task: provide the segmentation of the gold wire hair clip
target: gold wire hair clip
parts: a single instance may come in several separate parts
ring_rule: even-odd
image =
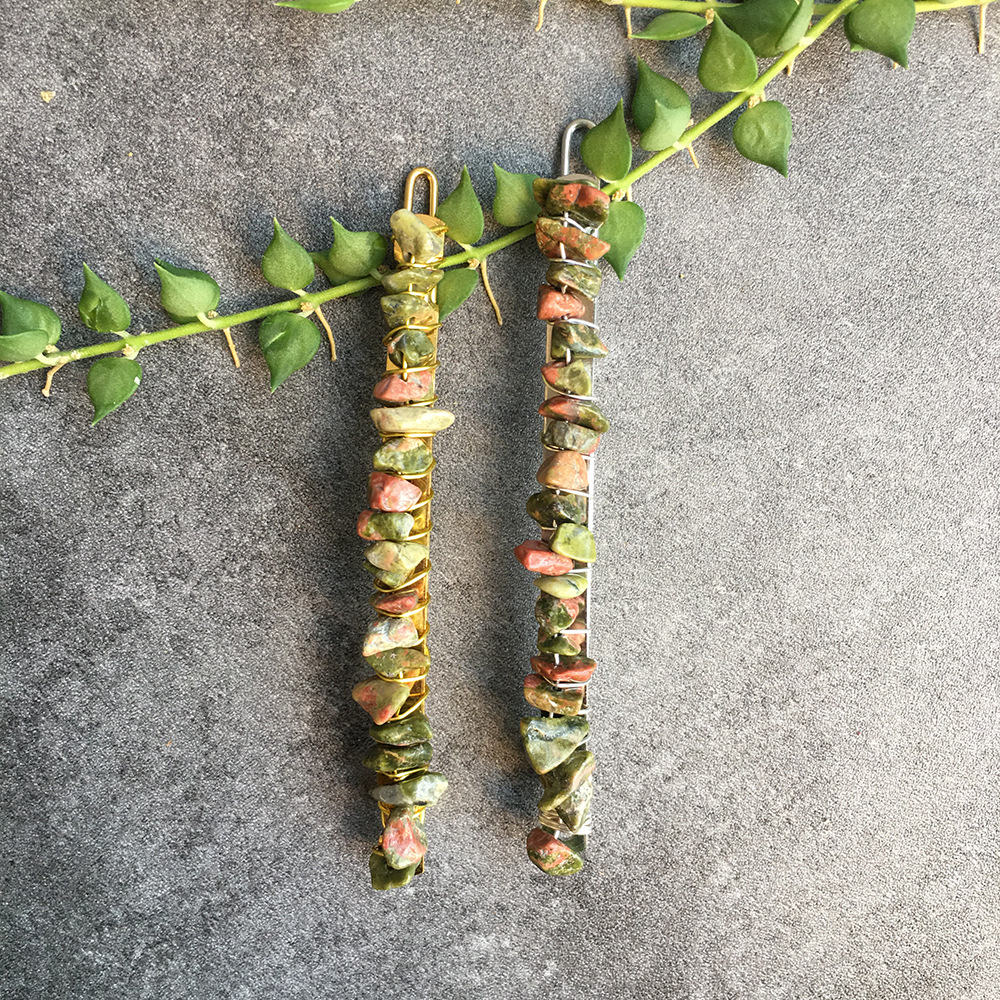
[[[439,316],[436,295],[447,227],[436,217],[438,178],[428,168],[417,168],[407,177],[404,204],[390,219],[397,270],[383,276],[382,310],[389,328],[382,340],[386,348],[386,372],[372,392],[380,404],[369,413],[383,442],[374,455],[368,486],[368,508],[358,517],[357,532],[371,543],[365,550],[366,567],[374,577],[375,592],[369,600],[378,615],[366,633],[361,653],[375,674],[354,686],[352,696],[372,717],[371,737],[377,745],[362,762],[377,773],[377,786],[370,792],[379,804],[383,829],[369,862],[373,889],[402,887],[423,870],[427,844],[424,829],[424,809],[438,800],[448,786],[444,775],[428,769],[432,755],[430,726],[424,712],[431,659],[427,642],[429,591],[433,445],[434,435],[452,425],[454,414],[434,406]],[[428,214],[413,212],[416,183],[423,178],[428,184]]]
[[[577,129],[594,127],[592,122],[578,118],[565,129],[562,145],[562,176],[553,180],[537,179],[533,193],[542,210],[536,223],[536,242],[548,261],[545,282],[538,291],[537,317],[546,322],[546,358],[541,370],[545,388],[539,412],[544,419],[541,439],[546,455],[536,476],[543,489],[529,498],[526,509],[540,527],[541,540],[528,540],[517,546],[514,553],[525,568],[538,574],[533,583],[541,592],[534,609],[539,626],[536,655],[531,658],[532,673],[523,680],[524,699],[541,714],[521,720],[521,735],[531,766],[541,778],[544,790],[538,806],[538,825],[527,836],[529,860],[549,875],[568,875],[581,870],[590,830],[595,756],[586,748],[590,730],[588,684],[596,667],[591,639],[593,623],[593,567],[597,554],[593,533],[595,450],[609,423],[593,397],[593,361],[608,354],[595,319],[595,301],[602,281],[597,262],[610,247],[596,235],[609,214],[610,199],[593,176],[570,173],[571,141]]]

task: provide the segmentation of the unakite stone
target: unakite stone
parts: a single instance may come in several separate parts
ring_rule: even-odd
[[[409,778],[401,782],[377,786],[369,792],[373,798],[389,805],[435,804],[449,785],[443,774],[436,772],[427,772],[421,775]]]
[[[386,376],[374,385],[373,394],[380,402],[392,403],[406,403],[427,400],[433,393],[434,374],[431,370],[404,373],[393,373]]]
[[[591,658],[580,656],[570,659],[561,659],[558,664],[551,656],[537,656],[531,658],[532,668],[552,684],[567,682],[585,684],[590,678],[596,668],[596,662]]]
[[[369,730],[369,736],[378,743],[396,746],[407,746],[431,740],[433,734],[429,723],[425,715],[420,712],[416,712],[402,719],[396,720],[377,726],[372,726]]]
[[[575,749],[587,739],[589,732],[589,721],[583,717],[559,717],[523,718],[520,725],[522,738],[529,760],[536,773],[544,774],[556,767],[569,757]]]
[[[539,674],[530,674],[524,679],[523,689],[524,699],[531,705],[541,711],[567,716],[577,715],[582,707],[584,694],[582,688],[560,688],[548,683]]]
[[[536,220],[536,241],[543,254],[550,258],[566,258],[585,261],[594,261],[605,255],[610,248],[609,244],[575,227],[564,225],[553,219],[541,217]]]
[[[418,486],[406,480],[385,472],[377,471],[369,474],[368,495],[368,503],[371,508],[383,511],[404,512],[413,508],[421,499],[422,491]]]
[[[566,322],[554,324],[551,337],[551,352],[554,357],[564,357],[569,350],[574,356],[587,357],[605,357],[608,353],[608,348],[601,339],[597,330],[584,324]]]
[[[384,290],[389,294],[396,294],[404,292],[425,292],[435,287],[441,280],[444,272],[438,269],[423,267],[415,267],[402,269],[383,275],[381,279]]]
[[[541,870],[547,874],[555,876],[564,876],[574,874],[583,868],[583,860],[569,846],[541,828],[534,828],[527,837],[527,851],[529,859]]]
[[[403,406],[390,408],[377,408],[370,411],[370,416],[378,432],[384,436],[412,434],[427,434],[436,433],[449,427],[454,421],[454,415],[446,410],[423,406]]]
[[[515,556],[522,565],[531,572],[555,576],[564,574],[574,569],[573,561],[566,557],[554,554],[546,543],[536,540],[528,540],[515,547],[514,552]]]
[[[600,442],[601,436],[598,432],[584,426],[559,420],[549,421],[541,436],[542,443],[553,448],[575,451],[585,455],[592,455]]]
[[[417,590],[413,589],[386,594],[376,593],[370,597],[369,601],[376,610],[386,615],[395,616],[402,616],[415,609],[420,602],[421,598]]]
[[[607,419],[599,407],[594,402],[576,399],[570,396],[561,395],[550,398],[539,407],[539,414],[550,419],[563,420],[583,425],[602,433],[607,432],[609,425]]]
[[[401,331],[391,338],[387,345],[387,350],[390,360],[398,367],[402,368],[405,362],[406,366],[413,367],[420,366],[429,360],[433,354],[435,349],[432,341],[423,330],[413,330]]]
[[[352,698],[369,714],[376,725],[388,722],[404,703],[409,695],[410,684],[391,681],[378,677],[371,677],[360,682],[352,688]]]
[[[598,187],[592,179],[582,175],[568,175],[554,182],[548,191],[543,207],[548,215],[560,215],[566,213],[588,226],[597,228],[607,221],[610,209],[610,197]]]
[[[419,645],[422,640],[412,620],[408,618],[387,617],[378,619],[370,626],[363,642],[362,655],[366,657],[399,647],[410,647]]]
[[[584,491],[588,488],[589,474],[587,463],[579,453],[569,451],[549,452],[540,467],[536,477],[537,481],[544,486],[553,489],[575,491]]]
[[[536,311],[536,315],[539,320],[550,322],[565,319],[572,319],[586,316],[587,310],[587,305],[578,294],[572,291],[563,291],[548,284],[544,284],[539,287]]]
[[[391,810],[380,840],[387,864],[390,868],[403,869],[420,863],[427,849],[427,842],[422,823],[417,818],[412,806],[398,806]]]
[[[404,292],[398,294],[382,296],[381,301],[383,314],[390,330],[410,326],[434,326],[438,320],[438,308],[436,304],[426,300],[421,296]]]
[[[534,612],[536,620],[542,629],[551,634],[559,632],[569,627],[579,613],[581,603],[580,599],[559,599],[543,593],[536,601]]]
[[[390,216],[390,225],[393,237],[398,245],[401,254],[417,262],[432,262],[444,254],[444,236],[435,232],[413,212],[407,209],[399,209]]]
[[[582,523],[587,520],[587,498],[573,494],[560,494],[544,490],[529,497],[526,504],[527,513],[537,522],[543,526],[550,527],[562,522]]]
[[[357,524],[357,534],[363,538],[374,540],[386,540],[401,541],[407,538],[413,528],[415,522],[413,516],[406,512],[386,512],[370,510],[364,510],[359,516]]]
[[[589,780],[595,769],[596,759],[593,753],[583,750],[575,750],[564,762],[541,777],[542,783],[545,791],[539,803],[539,809],[546,810],[557,807],[571,794]]]
[[[546,282],[555,287],[575,290],[591,300],[595,299],[599,292],[601,284],[601,273],[598,267],[591,265],[576,264],[563,261],[553,261],[549,266],[546,273]]]
[[[365,553],[366,560],[375,570],[374,574],[382,585],[391,589],[401,586],[410,575],[415,567],[429,557],[429,550],[427,546],[416,542],[398,542],[381,540],[366,548]]]
[[[553,551],[565,556],[578,562],[593,563],[597,557],[596,543],[593,535],[589,528],[584,525],[574,524],[561,524],[554,533],[550,541],[550,546]]]
[[[533,584],[545,593],[560,598],[570,598],[578,596],[586,591],[589,582],[586,574],[569,574],[564,576],[550,577],[542,576],[534,578]]]
[[[594,788],[593,781],[587,780],[560,802],[556,807],[556,813],[570,831],[577,833],[584,825],[590,817]]]
[[[541,370],[544,379],[548,385],[560,392],[581,396],[590,396],[592,391],[591,364],[590,360],[574,360],[569,363],[556,361],[543,365]]]
[[[560,633],[553,635],[540,628],[537,638],[538,651],[544,654],[566,656],[578,656],[584,639],[584,634],[572,634]]]
[[[365,659],[378,676],[391,680],[396,679],[413,679],[426,673],[430,665],[430,659],[427,655],[412,647],[401,647],[369,655]]]
[[[414,875],[418,866],[414,864],[402,869],[395,869],[389,866],[385,856],[381,850],[375,849],[370,856],[370,871],[372,888],[376,890],[386,890],[403,887],[408,884]]]
[[[405,746],[378,746],[367,754],[362,762],[364,766],[380,773],[391,774],[422,767],[430,763],[432,756],[432,747],[429,741]]]
[[[427,472],[434,464],[433,454],[422,439],[399,437],[387,440],[376,452],[373,459],[373,464],[376,469],[393,472],[403,475]]]

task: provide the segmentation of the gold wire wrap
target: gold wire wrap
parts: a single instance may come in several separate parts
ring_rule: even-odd
[[[386,364],[384,376],[397,375],[405,382],[412,374],[429,373],[428,395],[424,399],[398,404],[379,402],[384,406],[431,407],[437,400],[434,384],[437,367],[437,343],[441,323],[410,323],[392,328],[381,338],[386,350]],[[428,609],[431,599],[429,584],[431,561],[428,555],[413,571],[403,583],[390,588],[375,580],[375,593],[368,599],[381,616],[412,620],[420,641],[412,647],[429,657],[428,638],[429,630]],[[432,528],[430,505],[434,495],[430,479],[437,462],[432,453],[434,432],[381,433],[382,442],[399,438],[422,439],[431,455],[430,467],[418,473],[389,473],[420,487],[421,497],[408,511],[414,517],[414,525],[404,541],[421,542],[428,545]],[[404,207],[412,212],[417,180],[426,179],[428,186],[428,214],[416,216],[435,232],[443,236],[446,230],[445,224],[436,218],[438,188],[436,176],[428,168],[418,168],[410,172],[406,182]],[[401,364],[395,364],[391,356],[393,339],[408,332],[420,332],[426,335],[433,348],[431,355],[422,365],[408,365],[404,352],[400,350]],[[416,674],[395,680],[408,686],[410,695],[388,722],[406,719],[422,709],[428,696],[428,668]],[[402,252],[398,242],[393,240],[394,255],[402,270],[422,271],[429,274],[437,271],[443,256],[417,260]],[[415,607],[406,611],[391,613],[379,609],[376,602],[391,594],[400,594],[406,591],[414,591],[417,596]],[[377,784],[382,785],[399,782],[427,771],[426,765],[377,773]],[[416,291],[411,282],[405,293],[422,299],[436,311],[436,284],[424,291]],[[392,807],[379,802],[381,822],[385,827]],[[414,814],[419,821],[423,819],[425,805],[415,805]],[[416,872],[424,870],[422,861]]]

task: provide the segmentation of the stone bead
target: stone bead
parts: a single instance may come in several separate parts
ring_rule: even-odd
[[[414,213],[407,209],[399,209],[390,216],[390,225],[393,237],[401,254],[418,262],[432,262],[444,255],[444,235],[436,232]]]
[[[411,514],[404,512],[385,512],[366,510],[359,515],[357,523],[357,532],[360,537],[371,540],[384,540],[401,541],[407,538],[414,526],[414,519]]]
[[[366,657],[399,647],[412,647],[420,644],[422,640],[415,625],[410,618],[378,618],[369,628],[363,642],[362,655]]]
[[[548,215],[569,214],[582,223],[591,227],[598,228],[607,221],[610,209],[610,197],[596,186],[590,178],[572,175],[555,182],[547,193],[544,209]]]
[[[554,554],[544,542],[533,540],[528,540],[515,547],[514,552],[519,562],[529,571],[557,577],[573,570],[574,566],[572,559]]]
[[[520,725],[521,733],[526,753],[533,768],[538,774],[544,774],[556,767],[568,758],[576,748],[586,741],[589,734],[589,721],[584,717],[558,717],[523,718]]]
[[[424,267],[413,268],[404,268],[382,275],[381,279],[384,290],[390,295],[406,292],[426,292],[438,285],[444,275],[442,270]]]
[[[413,406],[404,406],[389,408],[377,408],[370,411],[370,416],[378,432],[384,436],[412,434],[433,434],[445,429],[454,422],[454,415],[448,411],[436,408]]]
[[[377,772],[389,775],[426,766],[431,760],[433,751],[429,741],[405,746],[378,746],[368,753],[362,761],[363,765]]]
[[[430,657],[413,647],[399,647],[366,656],[366,661],[379,677],[389,680],[414,680],[426,674],[430,665]]]
[[[587,751],[577,749],[564,762],[541,777],[544,793],[539,803],[539,809],[544,810],[556,808],[585,782],[589,780],[594,771],[596,762],[594,754]]]
[[[420,712],[415,712],[402,719],[396,720],[377,726],[372,726],[369,730],[369,736],[378,743],[395,746],[407,746],[432,740],[432,731],[426,716]]]
[[[393,364],[400,368],[404,366],[415,367],[426,363],[431,359],[435,351],[434,344],[425,331],[414,329],[401,331],[392,337],[387,344],[387,354]]]
[[[584,265],[555,260],[548,266],[546,274],[546,282],[557,288],[571,289],[591,300],[595,299],[599,293],[602,279],[600,269],[594,265]]]
[[[572,292],[564,292],[548,284],[544,284],[539,287],[537,302],[536,315],[539,320],[550,322],[562,319],[573,319],[583,317],[587,314],[587,306],[578,295]]]
[[[569,627],[578,615],[582,602],[581,598],[561,599],[543,593],[536,601],[534,615],[541,628],[551,634],[557,633]]]
[[[383,315],[390,330],[410,326],[434,326],[438,321],[438,308],[436,304],[428,301],[421,296],[404,292],[381,297],[381,304]]]
[[[542,443],[550,447],[565,450],[572,450],[584,455],[593,455],[602,437],[598,432],[586,427],[560,420],[549,421],[541,436]]]
[[[386,680],[380,677],[370,677],[356,684],[352,689],[352,698],[369,714],[376,725],[380,725],[389,721],[399,710],[409,695],[410,686],[406,683]]]
[[[370,473],[368,491],[368,503],[371,508],[382,511],[404,512],[410,510],[420,501],[422,494],[420,487],[406,480],[381,471]]]
[[[427,399],[432,394],[434,377],[433,372],[429,370],[409,373],[405,376],[400,373],[394,373],[386,376],[377,383],[373,390],[373,395],[382,402],[397,403],[414,402]]]
[[[587,360],[573,360],[572,362],[554,361],[543,365],[541,370],[543,378],[548,385],[559,392],[580,396],[590,396],[592,391],[591,363]]]
[[[555,552],[577,562],[592,563],[597,559],[596,543],[593,534],[587,526],[576,524],[561,524],[554,533],[550,541],[550,547]]]
[[[596,663],[593,659],[581,656],[571,659],[561,659],[558,664],[551,656],[536,656],[531,658],[531,667],[544,678],[553,684],[564,683],[577,683],[584,684],[589,681],[596,667]]]
[[[528,857],[541,871],[553,876],[564,876],[574,874],[583,868],[583,860],[569,846],[541,828],[535,828],[529,834],[526,841]]]
[[[587,576],[583,574],[569,574],[564,576],[552,577],[543,576],[537,577],[533,580],[534,585],[543,592],[559,598],[569,598],[576,597],[585,592],[589,582]]]
[[[597,330],[582,324],[567,322],[554,324],[551,339],[551,352],[554,357],[563,357],[568,352],[581,357],[605,357],[609,353],[606,345],[601,339]]]
[[[540,628],[537,638],[537,649],[544,654],[567,656],[578,656],[586,635],[584,631],[576,632],[577,623],[574,623],[574,633],[563,633],[551,634]]]
[[[398,870],[389,866],[382,850],[377,849],[372,852],[369,862],[372,888],[376,890],[386,890],[403,887],[409,883],[416,872],[417,863]]]
[[[373,458],[374,469],[405,475],[424,473],[431,469],[434,463],[433,455],[425,442],[418,438],[389,438],[376,452]]]
[[[371,600],[372,605],[376,610],[388,615],[402,615],[414,610],[420,601],[420,594],[415,590],[408,590],[402,592],[382,595],[376,594]]]
[[[539,674],[528,674],[524,680],[523,693],[526,702],[541,711],[554,713],[565,716],[574,716],[581,710],[583,702],[583,689],[559,688],[547,683]]]
[[[526,503],[526,512],[537,522],[546,528],[564,522],[582,523],[587,520],[587,498],[572,494],[559,494],[544,490],[530,496]]]
[[[370,791],[370,795],[378,801],[394,806],[398,805],[435,804],[447,788],[448,783],[443,774],[436,772],[428,772],[409,778],[401,782],[377,786]]]
[[[383,586],[392,589],[403,585],[415,568],[429,556],[428,546],[415,542],[396,542],[383,540],[366,547],[365,554],[366,561],[373,569],[373,574]]]
[[[539,483],[551,489],[585,491],[588,486],[589,476],[587,463],[579,453],[568,451],[552,452],[547,455],[539,469],[536,478]]]
[[[399,806],[392,809],[386,822],[380,841],[387,865],[394,869],[403,869],[419,864],[427,851],[427,841],[422,824],[416,817],[414,809],[409,806]]]
[[[536,241],[543,254],[551,259],[553,258],[577,260],[594,261],[605,255],[610,248],[609,244],[572,226],[565,226],[556,220],[540,217],[536,222]]]
[[[560,395],[553,397],[541,404],[538,411],[541,416],[556,420],[563,420],[582,425],[602,433],[606,432],[609,428],[609,423],[600,408],[594,402],[579,400],[569,396]]]
[[[587,780],[565,798],[555,807],[557,815],[571,832],[576,833],[581,829],[590,817],[594,788],[593,781]]]

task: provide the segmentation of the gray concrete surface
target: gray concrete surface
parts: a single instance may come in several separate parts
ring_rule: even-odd
[[[542,267],[525,243],[490,261],[506,321],[500,331],[477,296],[444,331],[439,393],[459,418],[438,444],[432,718],[452,791],[431,814],[429,869],[408,892],[372,894],[365,861],[378,824],[360,759],[367,744],[364,716],[350,700],[369,591],[352,527],[374,438],[365,413],[380,366],[381,320],[372,294],[332,307],[342,360],[315,362],[272,398],[251,329],[238,332],[245,364],[234,372],[220,338],[202,337],[146,351],[144,387],[123,411],[90,430],[82,366],[62,371],[47,401],[36,375],[0,383],[0,667],[0,994],[5,1000],[535,997],[697,1000],[986,1000],[1000,996],[997,869],[998,377],[1000,37],[977,57],[972,13],[921,16],[908,73],[826,38],[768,92],[789,102],[796,123],[790,181],[743,163],[730,147],[731,121],[700,143],[701,170],[678,157],[636,188],[649,216],[649,239],[624,285],[609,281],[599,303],[613,355],[600,370],[600,391],[613,422],[601,459],[600,659],[592,744],[600,759],[597,824],[586,872],[571,881],[546,881],[523,857],[538,786],[519,749],[520,682],[533,642],[531,585],[510,554],[533,526],[521,510],[537,465],[536,370],[543,347],[531,309]],[[633,50],[691,85],[696,46],[629,48],[617,11],[583,0],[551,0],[547,30],[536,36],[528,3],[364,0],[349,15],[325,20],[253,2],[7,1],[0,12],[0,288],[48,301],[64,315],[68,345],[89,340],[73,318],[83,259],[130,297],[138,326],[161,327],[151,257],[209,269],[232,309],[272,300],[256,269],[272,213],[309,246],[325,244],[329,213],[353,228],[385,228],[409,167],[428,162],[450,187],[463,161],[489,198],[492,160],[514,170],[550,171],[562,123],[579,113],[602,117],[631,86]]]

